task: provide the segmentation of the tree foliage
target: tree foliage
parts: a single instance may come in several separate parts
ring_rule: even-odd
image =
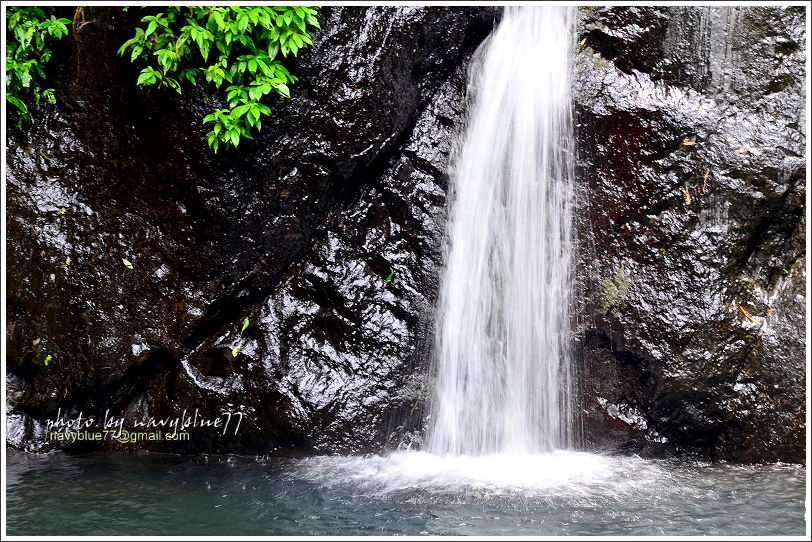
[[[6,59],[6,98],[8,103],[13,105],[21,120],[27,120],[29,111],[27,103],[33,97],[35,104],[44,99],[51,103],[56,101],[53,88],[42,88],[46,78],[45,66],[51,58],[52,50],[47,46],[51,40],[61,38],[68,34],[69,19],[47,16],[42,8],[35,6],[20,7],[16,6],[7,8]]]
[[[270,93],[290,97],[290,86],[297,80],[280,61],[280,56],[297,55],[300,50],[312,44],[311,28],[319,28],[317,8],[305,6],[242,7],[236,6],[221,7],[205,6],[187,7],[173,6],[160,13],[143,17],[144,28],[136,28],[135,36],[121,46],[119,55],[128,55],[133,62],[140,60],[149,64],[141,70],[137,83],[141,86],[154,85],[171,88],[180,93],[185,83],[196,85],[201,78],[221,89],[224,85],[228,107],[215,110],[202,120],[212,124],[207,143],[216,151],[222,146],[235,148],[243,138],[251,138],[253,131],[261,129],[261,118],[271,114],[271,109],[263,101]]]

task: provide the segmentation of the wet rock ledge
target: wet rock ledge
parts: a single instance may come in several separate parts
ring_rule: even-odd
[[[750,461],[804,461],[806,356],[805,351],[805,185],[806,171],[804,114],[805,38],[803,8],[678,8],[615,7],[581,10],[575,87],[579,158],[581,307],[577,336],[584,438],[589,446],[644,454],[685,453],[710,458]]]
[[[274,114],[254,142],[243,142],[238,152],[212,154],[206,146],[201,119],[220,99],[202,86],[182,96],[135,88],[136,68],[114,56],[120,44],[131,36],[133,15],[116,8],[85,7],[87,25],[54,56],[52,75],[61,97],[56,107],[39,109],[23,133],[10,131],[8,155],[8,381],[10,445],[25,449],[46,449],[44,420],[62,416],[118,416],[130,421],[198,413],[211,419],[224,411],[246,412],[237,436],[213,430],[192,430],[188,442],[142,442],[134,447],[177,452],[294,453],[362,452],[395,445],[419,427],[432,321],[442,243],[448,156],[463,110],[467,59],[492,28],[495,12],[489,8],[324,8],[316,43],[288,66],[299,78],[291,99],[272,103]],[[252,324],[239,335],[246,316]]]

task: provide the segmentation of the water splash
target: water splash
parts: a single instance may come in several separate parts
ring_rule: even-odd
[[[568,349],[571,227],[572,126],[570,104],[570,54],[574,13],[568,8],[507,8],[498,29],[480,49],[472,65],[469,86],[472,104],[466,136],[452,175],[451,213],[448,232],[450,246],[442,279],[437,335],[437,377],[428,447],[431,453],[461,455],[538,453],[566,446],[569,439],[569,353]]]
[[[369,494],[384,495],[395,492],[415,489],[431,493],[459,494],[472,491],[481,496],[494,496],[514,493],[526,496],[557,496],[570,503],[585,499],[619,499],[641,494],[673,481],[677,485],[675,475],[666,462],[645,460],[638,457],[610,457],[581,452],[560,450],[538,455],[512,454],[477,456],[440,456],[423,452],[394,453],[387,456],[353,457],[314,457],[295,464],[297,476],[318,481],[325,486],[351,485]]]

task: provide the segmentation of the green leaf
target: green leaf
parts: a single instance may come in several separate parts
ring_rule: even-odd
[[[248,111],[250,107],[247,105],[241,105],[237,107],[235,107],[232,111],[232,117],[236,118],[240,118],[241,117]]]
[[[246,317],[243,322],[240,334],[242,335],[243,332],[249,327],[250,323],[249,319],[250,318]]]
[[[218,29],[223,30],[226,25],[225,24],[222,15],[219,11],[213,11],[211,15],[218,28]]]
[[[257,64],[265,76],[271,76],[273,72],[269,66],[262,60],[262,59],[258,58],[256,60]]]
[[[197,79],[196,77],[197,73],[197,69],[192,68],[181,71],[181,77],[186,79],[188,81],[193,85],[197,86]]]
[[[163,82],[168,86],[176,90],[179,94],[182,93],[182,89],[179,83],[176,79],[167,77],[169,78],[165,78]]]
[[[23,114],[27,114],[28,110],[24,103],[19,99],[11,94],[7,93],[7,101],[12,104],[20,110]]]
[[[245,32],[248,27],[250,23],[250,20],[248,16],[242,13],[237,20],[237,30],[241,33]]]
[[[248,112],[247,116],[251,125],[255,125],[258,120],[259,120],[260,114],[259,110],[255,107],[251,107]]]
[[[287,85],[280,83],[275,86],[275,88],[279,93],[288,98],[290,98],[290,91]]]
[[[394,273],[391,273],[386,277],[385,282],[387,283],[391,283],[394,277]]]
[[[133,265],[130,261],[126,259],[122,259],[123,264],[128,268],[131,269],[133,269]]]
[[[211,46],[211,41],[206,40],[201,38],[195,41],[197,42],[204,61],[207,61]]]
[[[259,12],[257,16],[259,22],[265,29],[269,29],[271,24],[270,14],[266,11],[263,11],[267,8],[259,8],[263,10]]]
[[[24,71],[18,72],[18,76],[23,87],[27,88],[30,86],[32,79],[30,72],[26,70],[27,71]]]
[[[65,261],[66,266],[71,264],[71,258],[68,256]]]
[[[118,49],[117,54],[119,56],[123,56],[127,49],[129,47],[134,43],[134,39],[131,39],[126,42]]]
[[[44,360],[44,365],[47,366],[48,366],[50,361],[53,359],[51,355],[50,354],[46,356]]]
[[[142,86],[152,84],[156,82],[158,76],[161,74],[155,70],[151,67],[143,69],[137,80],[137,84]]]
[[[236,346],[234,347],[233,347],[231,352],[233,357],[237,357],[242,347],[240,346]]]

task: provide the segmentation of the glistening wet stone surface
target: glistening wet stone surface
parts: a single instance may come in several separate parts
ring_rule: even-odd
[[[586,439],[599,446],[655,454],[681,450],[716,458],[803,461],[805,420],[805,236],[804,13],[802,8],[584,8],[575,80],[582,218],[580,225],[582,308],[578,337]]]
[[[136,68],[114,54],[128,36],[135,15],[118,9],[86,8],[86,17],[94,21],[54,59],[56,86],[63,90],[57,107],[38,110],[24,132],[11,131],[8,156],[9,268],[9,344],[10,443],[21,448],[42,449],[43,422],[58,414],[116,414],[130,419],[171,417],[197,408],[211,417],[224,409],[247,412],[239,437],[225,439],[212,432],[196,432],[189,444],[142,444],[179,451],[266,452],[293,447],[299,452],[380,449],[399,425],[419,423],[414,407],[422,386],[443,227],[445,173],[453,128],[460,118],[466,60],[492,27],[493,10],[485,8],[403,8],[325,8],[315,45],[289,64],[300,79],[292,100],[272,103],[274,114],[260,136],[233,152],[214,156],[205,145],[200,118],[221,99],[202,87],[181,96],[135,88]],[[239,331],[245,317],[254,322],[241,337]],[[104,67],[86,78],[90,62]]]

